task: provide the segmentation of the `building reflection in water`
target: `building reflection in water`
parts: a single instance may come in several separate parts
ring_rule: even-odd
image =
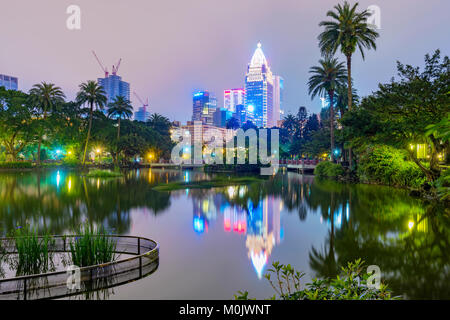
[[[242,206],[231,204],[223,193],[209,193],[197,198],[191,194],[193,202],[193,228],[196,233],[201,234],[206,233],[210,227],[219,217],[223,219],[223,227],[224,231],[243,236],[246,236],[245,243],[248,253],[248,257],[252,264],[259,278],[261,278],[270,256],[274,247],[280,243],[283,237],[283,231],[281,223],[282,200],[271,196],[267,196],[258,203],[254,203],[249,199],[246,206]],[[225,193],[231,198],[237,196],[244,197],[247,186],[241,186],[239,187],[228,187]]]

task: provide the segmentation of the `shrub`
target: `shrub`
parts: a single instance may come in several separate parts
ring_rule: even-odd
[[[358,175],[361,181],[366,182],[397,186],[418,188],[426,181],[426,177],[416,164],[414,162],[406,160],[407,156],[405,152],[389,146],[381,145],[374,145],[366,148],[360,155],[358,170]]]
[[[333,279],[313,279],[311,283],[307,283],[302,290],[300,281],[305,274],[297,271],[289,265],[284,265],[274,261],[271,268],[265,276],[276,293],[271,299],[290,300],[387,300],[398,299],[398,297],[392,297],[391,291],[387,289],[387,286],[381,283],[379,289],[367,286],[370,275],[363,271],[364,262],[359,259],[354,262],[349,262],[346,267],[342,267],[342,274]],[[247,291],[243,292],[239,291],[235,298],[238,300],[249,300]]]
[[[100,170],[91,170],[87,175],[87,177],[101,177],[105,178],[114,177],[120,177],[124,175],[119,171]]]
[[[11,169],[17,169],[28,168],[32,168],[32,163],[28,161],[12,161],[10,162],[0,162],[0,168]]]
[[[77,159],[69,158],[67,158],[63,160],[62,165],[68,167],[77,167],[81,165],[81,162]]]
[[[439,198],[442,200],[450,201],[450,169],[446,169],[442,174],[436,181],[435,184]]]
[[[319,177],[324,177],[335,178],[342,175],[345,172],[340,164],[335,164],[331,162],[327,161],[324,161],[319,163],[316,167],[313,174]]]

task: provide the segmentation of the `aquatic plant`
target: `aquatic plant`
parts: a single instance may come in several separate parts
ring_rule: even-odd
[[[124,175],[119,171],[99,170],[94,170],[92,171],[91,171],[85,176],[90,177],[99,177],[103,178],[116,177],[120,177]]]
[[[82,224],[76,232],[77,236],[70,242],[70,253],[73,264],[81,267],[95,265],[114,261],[118,258],[115,253],[116,247],[116,242],[106,234],[104,228],[96,228],[87,224]]]
[[[171,183],[161,184],[153,188],[153,190],[160,191],[170,191],[184,189],[196,189],[222,187],[238,185],[242,185],[254,183],[263,181],[263,179],[256,177],[219,177],[210,180],[206,180],[187,182],[175,182]]]
[[[16,271],[17,275],[25,275],[43,273],[49,271],[54,267],[53,260],[53,255],[50,251],[52,245],[54,245],[54,239],[47,233],[42,234],[44,235],[39,236],[36,229],[32,229],[31,227],[26,226],[16,228],[13,233],[13,239],[17,253],[17,256],[11,260],[11,265]]]
[[[342,274],[333,279],[320,279],[314,278],[311,283],[307,283],[304,289],[301,289],[301,279],[305,274],[297,271],[290,265],[285,265],[275,261],[265,276],[276,293],[270,298],[273,300],[279,299],[280,300],[391,300],[400,298],[398,297],[393,297],[390,290],[387,289],[387,285],[380,283],[379,289],[368,285],[370,274],[364,272],[364,261],[358,259],[353,262],[348,262],[347,266],[342,268]],[[238,291],[238,294],[234,296],[236,300],[246,300],[250,299],[247,292]]]

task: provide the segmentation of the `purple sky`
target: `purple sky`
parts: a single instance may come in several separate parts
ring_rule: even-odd
[[[245,71],[259,40],[273,72],[285,78],[285,112],[296,112],[300,104],[315,112],[320,111],[320,100],[311,101],[307,93],[308,70],[320,57],[316,39],[321,30],[317,24],[325,18],[326,11],[336,4],[337,0],[167,0],[34,0],[3,0],[0,9],[0,73],[19,77],[19,88],[27,92],[33,84],[42,81],[52,82],[62,87],[69,99],[73,99],[81,82],[102,76],[102,72],[91,52],[93,48],[109,70],[121,56],[123,60],[118,74],[131,84],[131,92],[136,91],[141,97],[150,99],[150,111],[164,114],[172,120],[188,121],[192,113],[192,92],[197,89],[207,89],[217,94],[219,106],[223,106],[223,90],[243,86]],[[395,60],[422,66],[424,54],[438,48],[445,54],[449,54],[450,0],[360,0],[360,7],[365,9],[370,5],[378,5],[381,9],[381,26],[378,50],[367,53],[365,63],[357,53],[353,66],[355,86],[360,95],[366,95],[375,90],[379,82],[385,82],[395,75]],[[71,3],[81,7],[81,30],[71,31],[66,28],[66,9]],[[135,109],[139,106],[137,99],[131,96]]]

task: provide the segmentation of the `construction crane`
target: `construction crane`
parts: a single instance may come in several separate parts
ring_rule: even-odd
[[[105,68],[96,54],[94,50],[92,50],[92,52],[97,61],[100,66],[102,70],[105,74],[105,78],[107,78],[109,74],[109,73],[106,67]],[[115,75],[116,75],[119,69],[122,58],[120,58],[117,64],[112,66],[112,74]]]
[[[145,111],[146,111],[149,104],[148,99],[147,97],[146,100],[145,104],[136,92],[133,92],[133,93],[137,98],[143,106]]]
[[[102,70],[105,74],[105,78],[107,78],[109,74],[109,73],[106,67],[105,68],[96,54],[94,50],[92,50],[92,52],[97,61],[100,66]]]
[[[120,65],[122,58],[120,58],[117,64],[116,65],[115,67],[113,64],[112,69],[112,74],[115,75],[116,75],[120,66]]]

